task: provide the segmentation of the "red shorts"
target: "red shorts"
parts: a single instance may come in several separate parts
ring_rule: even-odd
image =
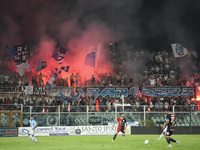
[[[120,126],[118,126],[117,131],[118,134],[121,130],[122,133],[126,133],[124,131],[124,127]]]

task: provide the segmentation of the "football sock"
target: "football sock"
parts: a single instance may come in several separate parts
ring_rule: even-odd
[[[176,140],[175,140],[171,138],[170,139],[171,142],[175,142],[176,144]]]
[[[168,141],[166,138],[168,144],[171,144],[169,139]]]
[[[33,139],[32,135],[29,135],[29,138],[32,139]]]
[[[117,135],[116,133],[113,138],[114,141]]]
[[[33,138],[35,141],[36,143],[37,141],[35,137],[34,135]]]
[[[162,138],[164,134],[162,132],[159,138],[160,140]]]

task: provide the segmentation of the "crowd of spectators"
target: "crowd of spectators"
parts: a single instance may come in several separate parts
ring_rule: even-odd
[[[61,76],[58,76],[54,83],[57,86],[84,86],[88,87],[95,86],[132,86],[137,84],[139,86],[172,86],[176,85],[181,86],[198,86],[200,82],[200,76],[198,68],[195,63],[197,59],[197,55],[195,51],[191,51],[185,57],[186,62],[184,63],[178,59],[173,57],[173,54],[165,51],[148,53],[150,52],[141,51],[133,54],[128,53],[127,63],[124,59],[124,63],[121,63],[121,68],[125,68],[114,72],[106,73],[98,73],[96,76],[92,75],[90,80],[83,81],[81,73],[71,74],[68,79]],[[56,97],[32,96],[15,96],[7,95],[4,97],[0,98],[0,110],[16,110],[20,109],[20,104],[24,105],[24,111],[29,111],[29,106],[33,106],[33,111],[42,112],[44,106],[47,111],[58,111],[56,107],[54,108],[50,106],[61,106],[61,111],[66,112],[76,111],[81,112],[87,111],[85,106],[89,106],[89,111],[115,111],[115,103],[121,103],[121,101],[108,97],[100,97],[96,98],[92,96],[82,96],[76,101],[66,102],[61,99],[57,99]],[[171,98],[163,97],[153,97],[151,100],[147,97],[128,97],[124,99],[124,104],[129,104],[132,106],[126,106],[125,111],[135,112],[136,111],[143,111],[144,106],[147,111],[165,111],[174,104],[182,107],[176,107],[176,111],[185,111],[189,110],[189,106],[191,106],[191,110],[197,110],[197,101],[191,101],[191,98],[175,97]],[[37,75],[34,75],[30,72],[21,78],[17,72],[0,72],[0,81],[1,87],[0,92],[5,92],[7,91],[6,87],[11,87],[9,92],[20,92],[24,87],[29,85],[38,86],[45,86],[44,78],[50,78],[46,75],[41,73]],[[192,64],[190,67],[190,72],[188,73],[188,77],[182,75],[184,68],[187,63]],[[127,71],[128,61],[137,65],[137,61],[139,67],[133,71],[129,68]],[[11,103],[13,105],[7,106]],[[133,64],[131,67],[135,67]],[[2,105],[7,103],[8,105]],[[99,108],[96,108],[98,104]]]
[[[196,63],[198,58],[196,52],[194,51],[189,52],[183,59],[183,61],[174,57],[173,54],[165,51],[159,52],[153,52],[149,53],[145,51],[136,52],[130,56],[128,56],[129,59],[125,60],[121,64],[121,69],[107,73],[100,73],[91,76],[90,80],[82,80],[82,74],[76,73],[74,76],[73,72],[68,78],[60,76],[55,80],[55,85],[58,86],[131,86],[140,83],[143,85],[160,86],[170,86],[177,85],[181,86],[190,85],[190,86],[199,85],[200,81],[200,76],[198,68]],[[21,87],[28,85],[38,86],[42,86],[46,84],[43,78],[50,78],[50,75],[45,75],[41,73],[37,74],[30,72],[28,72],[24,77],[20,78],[17,72],[1,72],[0,77],[0,85],[13,85]],[[189,64],[189,71],[184,75],[184,71]],[[129,65],[127,61],[131,58],[132,65]],[[135,67],[137,69],[130,69]],[[130,68],[127,68],[128,65]],[[130,55],[130,53],[127,54]]]
[[[169,107],[175,106],[175,111],[189,111],[191,107],[191,111],[198,111],[198,101],[194,100],[193,101],[191,97],[185,98],[181,96],[177,97],[156,97],[150,98],[145,96],[141,97],[135,97],[129,96],[125,98],[122,94],[120,98],[112,98],[108,96],[104,97],[99,97],[95,98],[94,96],[80,96],[77,100],[69,101],[65,101],[62,99],[54,97],[34,96],[11,96],[5,97],[0,98],[0,111],[9,110],[21,110],[21,105],[23,105],[23,112],[30,112],[30,105],[33,112],[58,112],[58,106],[60,106],[60,112],[87,112],[87,105],[89,108],[89,112],[110,112],[115,111],[116,107],[115,108],[116,104],[122,104],[122,100],[125,105],[124,107],[126,112],[140,112],[144,111],[144,107],[148,111],[167,111]],[[117,107],[117,111],[122,111],[123,107],[119,106],[121,107]]]
[[[55,81],[55,86],[130,86],[135,85],[139,83],[143,85],[160,86],[170,86],[177,85],[181,86],[190,85],[190,86],[199,85],[200,81],[200,76],[198,68],[196,63],[198,58],[195,51],[191,51],[181,60],[174,57],[172,53],[164,51],[160,52],[152,52],[150,53],[146,51],[138,51],[140,52],[130,53],[133,55],[128,54],[128,59],[122,60],[121,67],[122,69],[116,70],[109,73],[100,73],[91,76],[90,80],[84,80],[81,73],[72,74],[68,77],[63,78],[60,74]],[[50,74],[46,75],[41,73],[37,74],[28,71],[24,77],[20,78],[17,72],[6,72],[8,73],[1,72],[0,77],[0,85],[13,85],[21,87],[28,85],[41,86],[45,85],[47,81],[43,79],[47,79],[50,78]],[[188,75],[183,75],[185,69],[186,71],[189,64],[189,71],[184,73]],[[133,63],[130,65],[127,63]],[[137,69],[131,69],[135,67]],[[129,66],[129,68],[126,67]]]

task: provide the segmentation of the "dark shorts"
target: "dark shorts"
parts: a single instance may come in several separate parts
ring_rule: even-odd
[[[173,133],[173,131],[168,131],[167,129],[166,133],[166,137],[171,137],[171,136]]]

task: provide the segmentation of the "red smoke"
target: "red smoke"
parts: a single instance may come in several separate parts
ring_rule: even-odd
[[[52,74],[48,71],[52,70],[56,72],[54,68],[58,68],[59,69],[63,66],[70,66],[69,71],[68,73],[62,70],[62,73],[59,75],[58,73],[58,78],[62,77],[63,78],[68,78],[68,82],[71,74],[74,73],[74,76],[77,72],[78,73],[80,77],[79,79],[83,81],[91,79],[92,75],[94,75],[94,68],[90,66],[85,65],[85,58],[88,53],[92,52],[93,48],[98,45],[101,44],[100,55],[98,59],[96,56],[95,75],[97,79],[97,73],[108,73],[112,71],[111,63],[108,55],[109,51],[105,45],[109,43],[111,41],[110,36],[109,30],[102,24],[98,23],[91,23],[83,33],[82,31],[80,37],[74,38],[74,37],[69,40],[66,45],[59,45],[61,46],[68,49],[64,60],[62,64],[58,64],[56,60],[55,61],[53,57],[51,57],[54,50],[55,50],[56,42],[52,39],[48,37],[42,37],[38,45],[33,48],[29,48],[31,49],[31,55],[29,59],[28,57],[28,62],[30,63],[32,67],[31,74],[29,72],[29,78],[34,75],[39,75],[39,73],[45,74],[44,78],[45,84],[51,76]],[[48,62],[47,63],[47,67],[39,72],[36,72],[37,64],[39,60]],[[17,70],[16,64],[15,66],[13,61],[11,66],[8,67],[12,69]],[[63,27],[62,30],[64,30]],[[67,25],[66,28],[67,30]],[[62,31],[65,32],[67,31]]]

